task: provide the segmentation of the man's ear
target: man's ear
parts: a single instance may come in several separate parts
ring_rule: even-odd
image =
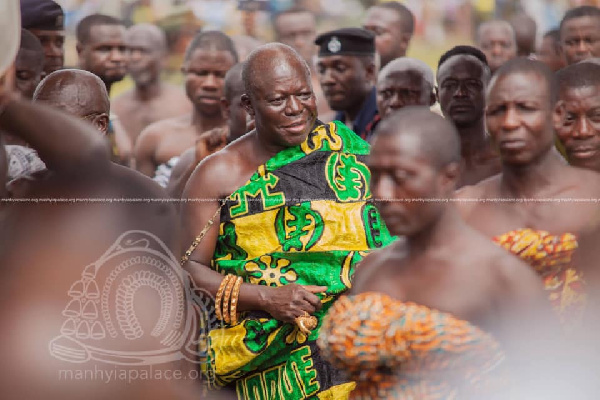
[[[410,33],[403,33],[400,37],[399,39],[401,43],[401,46],[404,52],[405,55],[407,51],[411,40],[412,38],[412,34]]]
[[[254,118],[255,116],[255,112],[251,103],[249,95],[245,93],[241,95],[241,101],[244,109],[250,116]]]
[[[566,106],[564,101],[563,100],[559,100],[555,106],[552,115],[552,120],[553,126],[555,131],[558,131],[563,126],[564,120],[566,116]]]
[[[378,67],[377,63],[378,65],[377,59],[378,55],[376,54],[372,61],[369,61],[365,66],[365,74],[366,82],[368,82],[374,85],[375,85],[377,81]],[[358,62],[366,62],[362,60]]]
[[[434,105],[438,99],[437,92],[437,88],[435,88],[431,91],[430,96],[430,107]]]
[[[101,132],[105,135],[107,134],[109,125],[109,119],[108,115],[103,113],[96,117],[92,122],[95,127]]]
[[[444,167],[440,174],[442,187],[444,193],[453,193],[456,189],[460,178],[461,168],[460,163],[456,162],[452,162]]]

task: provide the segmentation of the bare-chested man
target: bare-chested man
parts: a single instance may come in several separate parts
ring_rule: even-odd
[[[495,20],[486,22],[479,26],[477,33],[477,47],[481,49],[486,56],[491,73],[494,74],[499,67],[509,60],[517,57],[517,47],[515,31],[511,25],[505,21]]]
[[[194,106],[191,114],[160,121],[149,126],[141,133],[135,147],[136,169],[147,176],[154,177],[157,167],[180,155],[189,148],[194,146],[199,135],[214,128],[225,126],[225,120],[221,111],[221,98],[223,94],[223,84],[225,75],[232,66],[237,63],[238,57],[233,43],[228,36],[218,31],[206,31],[198,34],[189,45],[186,53],[182,70],[185,75],[186,94]],[[168,182],[168,175],[164,184]]]
[[[595,230],[600,222],[600,212],[597,203],[585,200],[600,198],[600,176],[594,172],[569,166],[554,148],[554,132],[553,121],[560,123],[564,117],[564,108],[556,104],[558,93],[556,78],[551,70],[543,63],[524,59],[514,59],[500,69],[490,83],[487,94],[486,122],[489,134],[499,150],[502,163],[502,173],[473,186],[464,187],[457,195],[461,213],[469,224],[506,248],[518,254],[529,262],[543,278],[551,301],[564,322],[578,320],[585,305],[585,294],[580,271],[571,262],[571,254],[577,246],[577,238]],[[554,260],[555,254],[562,254],[560,260]]]
[[[548,316],[542,284],[528,265],[497,246],[464,222],[452,203],[446,201],[454,192],[460,173],[460,139],[454,125],[424,107],[406,107],[383,120],[376,131],[368,161],[373,197],[390,232],[402,238],[366,258],[357,269],[351,293],[333,306],[322,329],[320,346],[357,381],[356,395],[372,399],[437,398],[491,398],[485,395],[466,396],[464,392],[477,391],[463,368],[492,382],[506,369],[514,371],[498,362],[488,369],[477,367],[478,357],[494,359],[496,351],[507,354],[505,361],[514,362],[513,356],[523,357],[521,339],[531,339],[524,330],[533,322],[530,316]],[[462,359],[464,353],[472,352],[478,345],[485,347]],[[494,396],[505,387],[491,385]]]
[[[503,326],[522,307],[538,298],[543,298],[541,283],[527,265],[492,243],[484,236],[464,223],[453,205],[443,200],[453,196],[460,172],[460,141],[456,129],[440,116],[424,108],[407,107],[383,121],[378,128],[368,162],[371,173],[373,195],[383,218],[391,233],[403,237],[389,246],[366,258],[358,270],[352,293],[372,291],[382,292],[402,301],[410,301],[450,313],[459,318],[469,321],[490,332],[502,332]]]
[[[485,126],[485,92],[491,76],[486,57],[480,50],[470,46],[457,46],[442,55],[439,61],[437,76],[438,85],[437,92],[442,112],[444,116],[453,122],[459,133],[461,140],[461,149],[463,169],[458,186],[471,185],[500,172],[501,167],[499,158],[488,137]]]
[[[80,68],[96,75],[103,81],[109,94],[113,83],[121,81],[127,73],[128,49],[126,42],[126,28],[122,21],[113,17],[101,14],[92,14],[82,19],[78,24],[76,30],[77,42],[76,46]],[[132,156],[133,144],[116,116],[111,116],[111,121],[108,138],[112,146],[113,160],[123,164],[128,165]]]
[[[83,70],[60,70],[49,75],[40,83],[34,95],[34,102],[48,104],[67,113],[78,117],[92,124],[97,130],[99,135],[106,135],[108,127],[110,108],[110,103],[106,89],[101,80],[93,74]],[[95,189],[100,192],[105,185],[104,190],[118,197],[130,198],[135,200],[139,195],[150,199],[164,197],[165,193],[153,182],[142,174],[125,167],[112,163],[104,178],[88,183],[99,186]],[[171,206],[164,208],[170,212]],[[110,186],[114,180],[115,186]],[[159,205],[153,204],[158,209]]]
[[[83,384],[69,379],[58,385],[61,373],[72,374],[74,367],[94,370],[103,376],[114,372],[114,364],[96,362],[100,354],[120,354],[123,370],[138,377],[142,370],[127,365],[127,356],[140,356],[139,349],[152,350],[152,341],[127,338],[119,327],[108,340],[103,318],[98,318],[99,305],[93,306],[94,289],[110,291],[111,281],[104,279],[113,272],[114,283],[124,290],[130,283],[146,285],[139,277],[167,282],[174,273],[148,265],[145,261],[123,263],[127,256],[158,256],[154,262],[171,258],[175,272],[179,265],[170,254],[177,245],[175,210],[171,205],[151,201],[163,195],[148,178],[126,168],[109,163],[109,154],[97,130],[87,123],[45,106],[12,99],[0,93],[0,101],[4,111],[0,117],[0,127],[23,139],[35,148],[52,173],[46,180],[36,182],[22,203],[2,203],[0,238],[0,257],[5,265],[0,314],[10,329],[1,329],[0,334],[5,362],[11,369],[0,378],[7,399],[27,398],[68,399],[139,398],[186,398],[180,388],[173,390],[167,381],[151,374],[142,382],[101,379]],[[82,118],[87,108],[102,111],[107,121],[108,97],[103,83],[90,72],[65,70],[50,74],[38,93],[48,90],[45,100]],[[142,290],[134,294],[136,304],[144,304],[143,310],[135,306],[130,310],[144,327],[153,325],[162,309],[155,292]],[[190,378],[197,374],[185,375],[193,366],[186,363],[168,364],[163,360],[157,370],[176,371]],[[79,301],[88,311],[80,310],[77,324],[67,324],[74,314],[64,311]],[[117,303],[109,299],[103,310],[104,315],[116,313]],[[0,177],[3,174],[3,147],[0,143]],[[185,290],[184,286],[173,287],[172,295]],[[107,125],[96,121],[96,127]],[[130,282],[121,280],[126,274]],[[72,85],[80,85],[78,92]],[[31,364],[32,355],[37,361]]]
[[[138,24],[128,29],[127,40],[130,52],[128,71],[135,83],[135,88],[125,92],[112,101],[112,108],[131,139],[132,144],[136,142],[137,138],[144,128],[153,123],[161,120],[186,114],[192,111],[192,107],[183,90],[161,81],[161,73],[166,62],[167,50],[166,36],[160,28],[151,24]]]
[[[224,89],[224,95],[221,101],[227,125],[226,129],[219,128],[206,132],[198,138],[195,146],[185,151],[181,156],[172,171],[167,190],[172,197],[180,198],[186,183],[198,163],[211,154],[219,150],[240,137],[251,129],[251,124],[241,102],[241,98],[245,90],[242,78],[243,64],[240,63],[231,68],[225,76]]]

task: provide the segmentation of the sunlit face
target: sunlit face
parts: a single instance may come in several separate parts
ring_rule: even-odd
[[[574,18],[565,22],[560,32],[561,38],[561,44],[566,61],[568,65],[574,64],[583,60],[596,57],[600,57],[600,17],[584,16],[586,17]]]
[[[298,145],[305,141],[317,118],[316,101],[308,72],[298,59],[287,59],[265,71],[255,79],[254,88],[251,94],[243,97],[244,105],[247,111],[254,119],[256,128],[260,136],[266,141],[277,146],[286,147]]]
[[[488,131],[499,150],[503,165],[529,165],[542,157],[552,148],[554,141],[552,121],[554,108],[549,99],[550,93],[545,79],[536,73],[528,72],[515,72],[492,80],[487,98],[486,119]]]
[[[570,164],[579,167],[591,169],[600,172],[600,85],[592,86],[565,88],[560,92],[560,99],[563,103],[565,108],[565,116],[555,127],[559,139],[564,147]]]

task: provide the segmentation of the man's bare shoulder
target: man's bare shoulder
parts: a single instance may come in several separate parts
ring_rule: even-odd
[[[565,177],[564,184],[570,186],[572,191],[576,192],[578,197],[600,198],[600,173],[591,170],[569,166],[566,168],[567,173]]]
[[[124,106],[128,103],[133,101],[134,99],[134,93],[135,93],[134,89],[128,89],[114,98],[111,102],[114,107]]]
[[[481,199],[493,197],[493,193],[495,193],[500,181],[500,175],[495,175],[480,182],[474,185],[465,186],[461,188],[454,193],[454,201],[461,215],[466,218],[475,207],[479,204]]]
[[[391,262],[397,263],[399,261],[405,246],[405,240],[401,238],[383,248],[374,251],[357,264],[352,286],[352,293],[360,293],[365,290],[369,283],[373,281],[375,276],[379,274],[381,269],[387,266]]]
[[[248,174],[254,171],[249,171],[248,155],[251,151],[250,141],[245,136],[218,151],[206,157],[197,165],[188,182],[187,186],[197,193],[200,192],[205,193],[208,191],[215,196],[226,196],[230,194],[244,183]]]
[[[187,128],[191,128],[190,123],[190,115],[184,115],[176,117],[169,118],[155,122],[149,125],[141,132],[140,137],[147,136],[165,136],[180,132],[183,129]]]

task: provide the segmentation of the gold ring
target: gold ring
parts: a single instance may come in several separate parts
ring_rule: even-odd
[[[294,320],[299,329],[304,335],[309,336],[312,330],[316,328],[318,321],[316,317],[310,315],[306,312],[304,312],[304,315],[296,317]]]

